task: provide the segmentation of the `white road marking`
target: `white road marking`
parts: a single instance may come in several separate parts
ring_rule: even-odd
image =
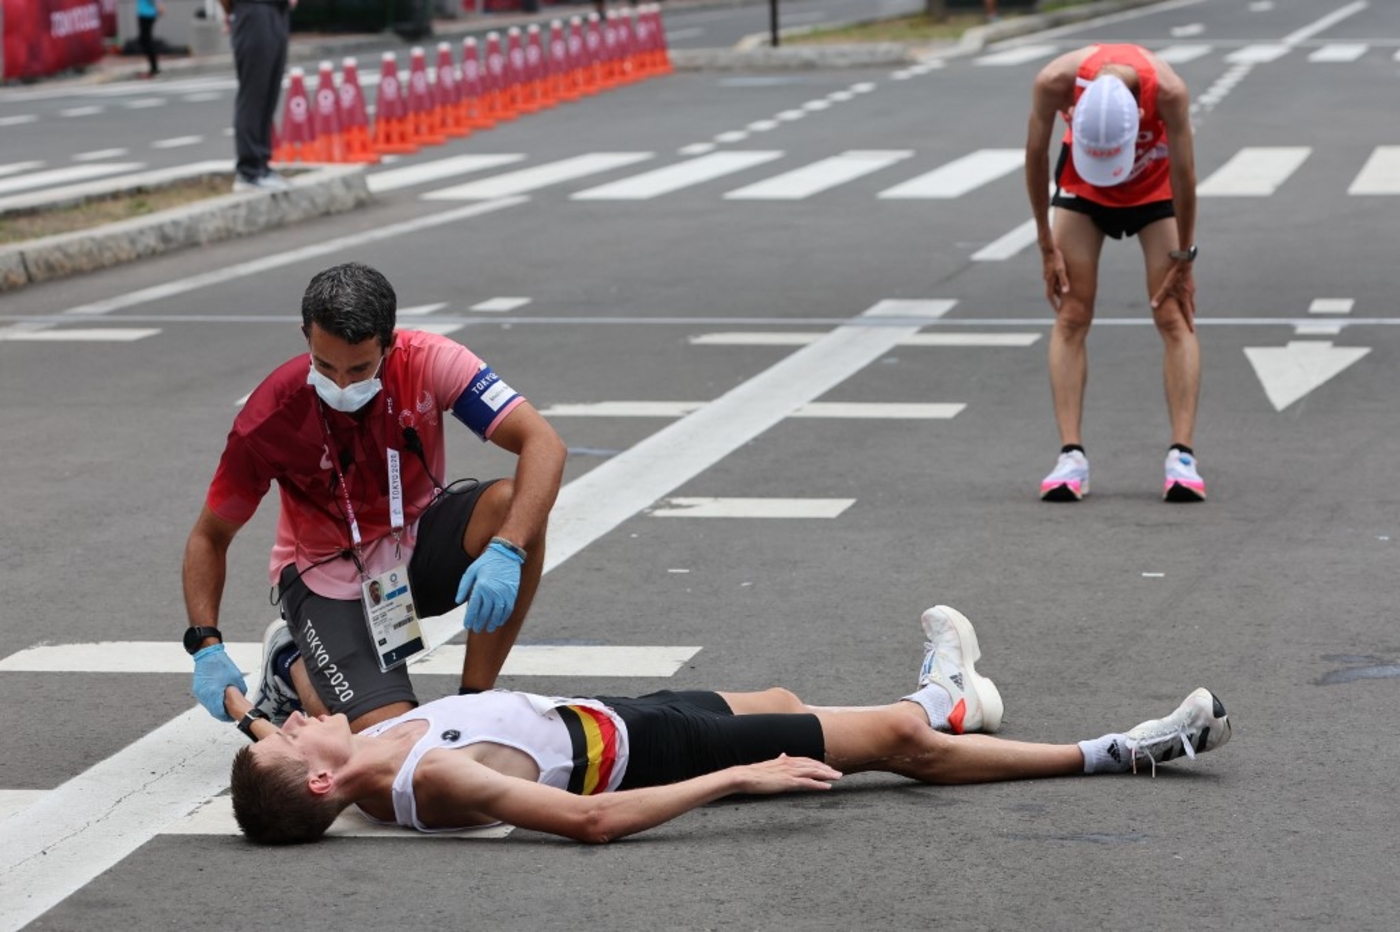
[[[1228,63],[1235,64],[1247,64],[1251,65],[1267,63],[1277,60],[1290,52],[1292,47],[1285,44],[1268,43],[1262,44],[1248,45],[1226,55],[1224,60]]]
[[[0,341],[17,342],[132,342],[160,334],[160,329],[89,328],[89,329],[0,330]]]
[[[508,655],[501,675],[553,677],[670,677],[702,648],[692,646],[634,646],[517,644]],[[40,644],[0,659],[0,671],[19,672],[149,673],[188,674],[192,671],[190,659],[178,642],[115,641],[67,644]],[[429,656],[411,664],[413,673],[460,675],[466,647],[446,644]],[[254,674],[261,662],[262,642],[225,642],[226,654],[246,674]]]
[[[138,110],[143,109],[151,109],[163,106],[167,102],[165,98],[159,97],[149,97],[145,98],[137,98],[123,102],[123,106],[128,109]]]
[[[1032,218],[971,255],[972,261],[1003,261],[1013,257],[1029,246],[1035,243],[1038,235],[1036,223]]]
[[[43,167],[46,163],[43,161],[25,161],[0,165],[0,177],[8,176],[36,170]]]
[[[744,131],[728,131],[717,134],[714,138],[714,142],[722,144],[731,144],[741,142],[747,139],[749,134]]]
[[[1368,45],[1361,43],[1329,43],[1309,54],[1307,60],[1316,63],[1348,63],[1356,61],[1363,56],[1368,49]]]
[[[502,174],[478,181],[426,193],[420,197],[427,200],[490,200],[524,194],[557,184],[652,159],[653,152],[596,152]]]
[[[531,303],[531,299],[524,297],[507,297],[503,296],[489,299],[471,306],[471,310],[482,312],[508,312]]]
[[[984,333],[951,331],[925,334],[914,334],[901,338],[896,345],[934,347],[1027,347],[1037,342],[1041,335],[1036,333]],[[689,337],[688,342],[693,345],[726,346],[797,346],[814,344],[827,334],[812,332],[756,332],[718,332]]]
[[[974,59],[973,64],[983,66],[1004,66],[1019,65],[1051,56],[1059,51],[1059,47],[1054,45],[1026,45],[985,55]]]
[[[37,122],[37,116],[30,114],[22,114],[5,117],[0,117],[0,127],[22,125]]]
[[[394,825],[384,825],[371,821],[354,807],[350,807],[341,814],[326,832],[327,837],[417,839],[432,841],[474,841],[497,840],[508,836],[513,830],[513,826],[499,825],[428,834],[421,833]],[[237,836],[241,834],[232,813],[231,796],[221,795],[207,801],[188,815],[166,828],[162,834],[174,835]]]
[[[99,161],[124,157],[128,154],[129,150],[125,148],[110,148],[79,153],[72,156],[73,160],[82,162],[95,161]]]
[[[416,330],[445,336],[454,333],[463,328],[465,324],[461,322],[447,322],[439,323],[425,322],[423,323],[417,323],[413,326],[404,328],[405,329]]]
[[[857,403],[813,402],[797,409],[789,416],[795,418],[869,419],[951,419],[966,408],[966,404],[948,403]],[[540,413],[547,417],[638,417],[679,418],[704,407],[705,402],[671,401],[610,401],[606,402],[562,404],[543,409]]]
[[[0,822],[18,812],[22,811],[40,800],[47,791],[39,790],[0,790]]]
[[[522,154],[504,154],[471,154],[452,157],[400,168],[377,171],[366,175],[366,183],[372,193],[382,193],[420,184],[432,182],[520,161],[526,157]]]
[[[463,207],[326,241],[315,245],[263,257],[218,270],[168,282],[68,309],[63,314],[90,316],[173,297],[217,284],[236,280],[322,256],[337,254],[401,235],[428,229],[510,208],[527,202],[527,198],[505,198],[498,200]]]
[[[1170,33],[1173,38],[1184,38],[1204,33],[1206,28],[1204,24],[1200,23],[1194,23],[1170,28]],[[1160,52],[1158,54],[1160,58]]]
[[[575,193],[570,197],[574,200],[645,200],[703,183],[780,158],[784,154],[780,151],[749,150],[717,152],[691,159]]]
[[[98,163],[70,166],[13,177],[0,181],[0,194],[68,183],[88,179],[134,171],[143,167],[144,163]]]
[[[398,308],[396,312],[398,317],[402,317],[407,316],[412,317],[428,315],[448,306],[446,302],[436,302],[422,305]]]
[[[1284,347],[1248,347],[1244,351],[1262,384],[1268,398],[1277,411],[1281,411],[1328,381],[1371,352],[1369,347],[1336,347],[1329,341],[1291,341]]]
[[[1020,149],[981,149],[946,164],[939,168],[879,193],[879,199],[946,199],[955,198],[1022,168],[1024,164],[1024,151]]]
[[[196,145],[202,142],[204,138],[202,135],[186,135],[188,136],[173,137],[165,139],[153,141],[150,146],[155,149],[169,149],[185,147]]]
[[[1359,173],[1348,188],[1348,195],[1400,195],[1400,146],[1379,146],[1374,149]]]
[[[1354,308],[1355,299],[1339,298],[1320,298],[1312,300],[1307,311],[1312,314],[1350,314]]]
[[[854,504],[855,499],[744,498],[694,497],[665,498],[655,507],[648,510],[649,515],[656,517],[714,518],[824,519],[834,519]]]
[[[770,120],[761,120],[753,122],[747,125],[746,129],[750,132],[755,133],[771,131],[779,126],[779,121],[768,119]]]
[[[1295,336],[1337,336],[1343,331],[1344,325],[1337,323],[1324,324],[1318,323],[1298,324],[1294,329]]]
[[[1155,53],[1162,60],[1174,65],[1189,62],[1206,55],[1212,50],[1212,46],[1201,44],[1172,45]]]
[[[1197,186],[1197,197],[1271,196],[1306,160],[1312,151],[1310,147],[1243,147],[1222,166]]]
[[[860,151],[852,150],[835,157],[826,158],[802,167],[726,193],[723,198],[733,200],[800,200],[849,182],[882,169],[912,156],[912,150]]]
[[[66,118],[74,118],[100,114],[105,111],[103,107],[94,105],[91,105],[59,110],[59,116]]]
[[[697,143],[684,146],[676,151],[678,154],[684,156],[693,156],[706,154],[715,150],[716,147],[714,143]]]
[[[224,95],[218,92],[198,92],[185,95],[181,97],[181,101],[192,103],[201,103],[221,99]]]

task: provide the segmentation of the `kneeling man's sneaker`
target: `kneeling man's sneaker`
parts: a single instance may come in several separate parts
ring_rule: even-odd
[[[1206,496],[1205,484],[1198,472],[1195,456],[1172,447],[1168,453],[1165,463],[1164,500],[1170,502],[1185,503],[1205,501]]]
[[[270,624],[265,631],[263,642],[262,676],[257,689],[250,698],[251,703],[274,724],[280,727],[292,712],[302,709],[300,698],[293,687],[275,672],[275,660],[284,649],[293,643],[293,638],[285,621],[279,619]]]
[[[1190,694],[1176,710],[1165,718],[1143,722],[1126,733],[1134,773],[1138,759],[1145,758],[1150,762],[1154,777],[1156,763],[1171,761],[1182,756],[1192,759],[1198,754],[1213,750],[1228,742],[1231,734],[1231,726],[1223,703],[1207,688],[1198,688]]]
[[[1085,454],[1077,449],[1060,454],[1055,469],[1041,481],[1040,496],[1043,501],[1064,502],[1077,502],[1089,493],[1089,463]]]
[[[920,674],[919,685],[935,684],[947,691],[952,701],[952,711],[947,720],[954,733],[994,732],[1000,729],[1004,707],[999,691],[993,681],[975,672],[975,663],[980,657],[980,648],[971,622],[961,613],[951,607],[939,605],[926,610],[921,617],[921,623],[927,638],[926,652]]]

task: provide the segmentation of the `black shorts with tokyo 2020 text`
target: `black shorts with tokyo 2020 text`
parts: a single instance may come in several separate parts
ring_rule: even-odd
[[[809,713],[736,715],[718,693],[702,691],[661,691],[634,698],[600,696],[596,699],[613,709],[627,726],[629,752],[620,790],[670,784],[740,764],[759,763],[785,754],[825,761],[825,741],[819,718]]]
[[[311,591],[297,573],[295,565],[290,563],[282,572],[278,584],[281,613],[299,647],[317,694],[331,713],[344,713],[350,720],[394,702],[418,703],[405,664],[386,672],[380,670],[361,601],[326,598]],[[474,558],[465,552],[462,543],[466,528],[480,495],[497,480],[490,480],[465,491],[443,493],[420,515],[414,549],[407,568],[418,616],[435,617],[454,609],[459,581]]]

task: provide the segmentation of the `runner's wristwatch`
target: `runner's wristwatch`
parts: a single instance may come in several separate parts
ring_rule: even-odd
[[[1197,256],[1198,251],[1197,246],[1192,245],[1187,248],[1182,250],[1171,250],[1168,257],[1175,261],[1194,262]]]
[[[197,653],[202,648],[202,642],[208,638],[216,638],[221,644],[223,640],[222,634],[217,627],[205,626],[191,626],[186,631],[183,637],[183,646],[190,655]]]

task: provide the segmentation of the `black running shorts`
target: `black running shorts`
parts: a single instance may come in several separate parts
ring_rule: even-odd
[[[718,693],[698,691],[662,691],[635,698],[596,697],[615,711],[627,727],[630,754],[619,790],[669,784],[737,765],[771,760],[782,754],[825,760],[825,743],[820,721],[812,713],[735,715]]]
[[[1128,207],[1116,207],[1100,204],[1084,198],[1063,194],[1058,187],[1058,181],[1067,162],[1069,147],[1062,148],[1056,171],[1057,187],[1051,202],[1053,206],[1087,215],[1101,232],[1116,240],[1135,235],[1149,224],[1175,216],[1174,203],[1169,199]]]

